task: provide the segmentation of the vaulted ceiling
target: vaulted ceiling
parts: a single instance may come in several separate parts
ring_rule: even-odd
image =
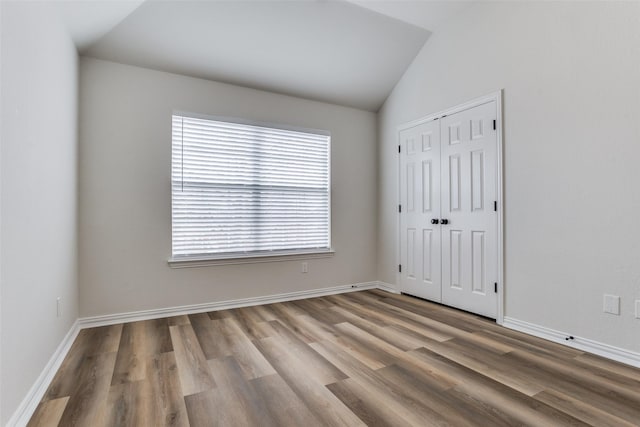
[[[348,106],[371,111],[377,111],[430,35],[430,31],[471,2],[433,1],[337,1],[315,0],[285,1],[263,0],[256,1],[101,0],[58,2],[59,9],[81,54],[108,60]]]

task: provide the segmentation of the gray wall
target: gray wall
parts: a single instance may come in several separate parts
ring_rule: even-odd
[[[78,316],[78,296],[76,272],[77,186],[76,171],[77,155],[77,52],[68,35],[45,4],[26,2],[1,2],[1,114],[1,178],[0,243],[2,248],[0,260],[1,310],[1,407],[0,425],[4,425],[17,408]],[[62,316],[56,317],[56,297],[62,297]]]
[[[109,62],[84,57],[81,61],[80,110],[80,263],[81,316],[89,316],[227,300],[320,288],[376,280],[376,117],[373,113]],[[173,109],[212,115],[233,117],[326,130],[332,133],[332,244],[336,252],[333,258],[309,260],[309,273],[301,274],[301,261],[291,261],[178,269],[171,269],[166,262],[171,254],[171,204],[170,183],[171,115]]]
[[[396,281],[397,125],[504,87],[505,115],[506,315],[640,352],[639,320],[633,318],[633,301],[640,298],[640,228],[635,224],[640,205],[639,177],[640,133],[640,3],[483,2],[464,11],[434,33],[378,114],[379,144],[376,148],[376,115],[372,113],[87,58],[80,61],[80,153],[77,157],[78,56],[69,38],[43,3],[0,2],[1,27],[0,274],[0,425],[7,422],[79,314],[89,316],[258,296],[375,280]],[[309,260],[309,274],[300,274],[300,260],[171,270],[166,261],[170,254],[170,116],[173,109],[330,130],[332,135],[333,258]],[[622,316],[602,314],[602,293],[622,296]],[[55,299],[62,296],[62,317],[56,317]]]
[[[379,198],[378,279],[395,283],[397,229],[395,208],[397,201],[397,125],[504,88],[504,136],[506,307],[507,316],[640,352],[640,320],[633,317],[633,301],[640,298],[640,228],[637,223],[640,209],[640,35],[640,2],[483,2],[462,12],[433,34],[379,112]],[[606,315],[602,309],[604,292],[622,296],[622,316]]]

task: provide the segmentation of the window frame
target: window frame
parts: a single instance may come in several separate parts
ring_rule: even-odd
[[[271,252],[258,252],[206,254],[183,256],[173,256],[173,179],[172,175],[173,161],[171,155],[169,162],[169,191],[171,200],[170,229],[171,255],[168,259],[168,263],[171,268],[198,267],[216,265],[259,263],[332,257],[335,253],[332,244],[332,208],[331,139],[331,132],[324,130],[287,125],[279,123],[265,122],[234,117],[210,115],[179,110],[173,110],[169,119],[171,128],[174,115],[198,119],[261,127],[320,135],[328,137],[327,146],[328,156],[327,160],[328,200],[328,248],[280,250]],[[170,135],[169,144],[172,153],[173,149],[173,139]],[[172,135],[172,128],[168,134]]]

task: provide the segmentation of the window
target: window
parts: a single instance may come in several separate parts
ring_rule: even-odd
[[[330,180],[329,173],[330,135],[317,131],[302,131],[174,114],[172,121],[172,262],[183,259],[232,258],[326,252],[330,252]]]

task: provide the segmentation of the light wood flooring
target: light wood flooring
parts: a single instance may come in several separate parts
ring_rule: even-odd
[[[377,291],[364,291],[283,303],[144,321],[82,330],[30,422],[29,426],[304,426],[488,426],[534,425],[547,427],[568,425],[621,426],[640,426],[640,370],[497,326],[489,320],[414,298]]]

